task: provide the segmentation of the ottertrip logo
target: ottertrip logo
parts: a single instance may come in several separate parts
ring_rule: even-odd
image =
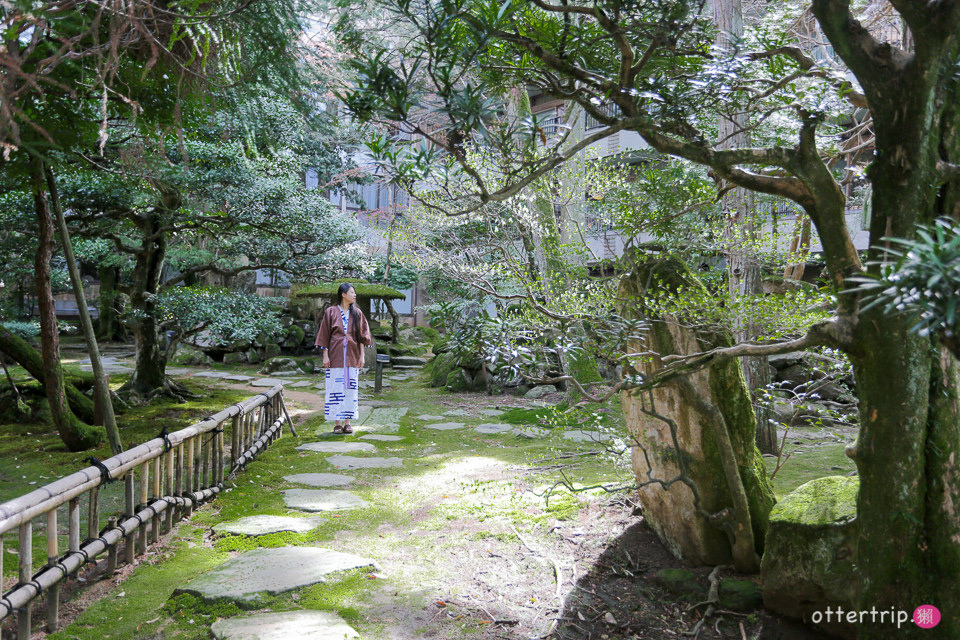
[[[942,618],[938,609],[932,605],[921,605],[915,609],[912,618],[907,611],[893,609],[887,610],[878,610],[875,606],[868,610],[845,610],[841,607],[828,608],[824,611],[814,611],[810,620],[815,624],[828,623],[837,623],[860,624],[867,623],[896,624],[898,629],[912,619],[913,623],[922,628],[929,629],[937,626]]]

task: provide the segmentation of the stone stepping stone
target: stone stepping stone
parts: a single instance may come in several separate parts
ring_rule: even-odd
[[[256,387],[272,387],[281,384],[286,385],[291,383],[290,380],[275,378],[261,378],[250,381],[250,385]]]
[[[347,510],[366,507],[368,503],[354,494],[347,491],[331,489],[289,489],[283,491],[285,505],[289,508],[312,512]]]
[[[240,375],[229,375],[223,378],[225,380],[237,382],[246,382],[256,379],[252,376]]]
[[[505,411],[499,409],[491,408],[483,409],[478,413],[487,416],[492,417],[496,417],[501,415],[505,413]]]
[[[327,457],[327,462],[336,468],[343,469],[387,468],[403,466],[403,460],[398,457],[372,457],[362,458],[351,456],[338,456]]]
[[[549,430],[537,427],[528,426],[518,429],[517,436],[529,439],[540,439],[545,437],[549,434]]]
[[[287,377],[301,377],[310,374],[308,374],[303,371],[299,370],[283,370],[281,371],[274,371],[271,375],[282,378]]]
[[[443,420],[444,416],[428,414],[423,414],[416,416],[417,419],[423,421],[428,421]]]
[[[390,435],[373,434],[369,435],[364,435],[359,438],[365,440],[379,441],[390,442],[401,441],[405,439],[404,437]]]
[[[191,373],[192,370],[187,368],[173,367],[167,367],[164,372],[168,375],[185,375]]]
[[[203,371],[195,373],[193,377],[221,378],[227,378],[233,375],[227,372],[213,371]]]
[[[497,434],[506,433],[512,431],[513,429],[512,425],[503,423],[486,423],[477,426],[474,430],[479,433],[484,434]]]
[[[440,431],[459,429],[466,427],[465,423],[453,422],[445,422],[441,423],[437,423],[425,425],[427,429],[428,428]]]
[[[393,369],[402,371],[411,370],[422,370],[424,365],[393,365]]]
[[[458,417],[468,417],[472,415],[471,413],[465,410],[461,409],[454,409],[443,412],[445,416]]]
[[[380,431],[390,433],[397,433],[399,430],[399,425],[395,424],[389,424],[385,425],[381,424],[376,424],[368,422],[365,422],[354,429],[358,432],[378,432]]]
[[[333,612],[319,611],[294,611],[292,612],[273,612],[252,616],[239,617],[220,620],[211,625],[211,632],[216,640],[289,640],[295,638],[299,640],[349,640],[361,636],[339,616]]]
[[[401,417],[405,416],[408,410],[408,407],[374,407],[368,418],[372,423],[387,425],[397,423]]]
[[[301,484],[313,487],[321,487],[346,486],[353,482],[354,477],[340,474],[320,473],[304,473],[284,476],[283,480],[293,483]]]
[[[376,451],[376,446],[368,443],[351,442],[327,441],[329,442],[316,442],[306,443],[295,448],[301,451],[311,451],[321,453],[336,453],[363,452]]]
[[[286,385],[292,388],[301,388],[311,386],[313,383],[310,381],[302,380]]]
[[[282,532],[304,533],[313,529],[327,520],[317,517],[296,518],[292,517],[264,515],[256,515],[242,518],[236,521],[222,523],[214,526],[213,530],[219,533],[225,533],[250,536],[257,536]]]
[[[363,567],[376,567],[375,562],[368,558],[316,547],[284,547],[257,549],[237,556],[176,589],[174,593],[190,593],[208,602],[226,599],[242,603],[255,603],[259,601],[259,594],[264,592],[274,595],[323,582],[328,574]]]
[[[610,440],[611,436],[594,430],[571,430],[563,432],[563,438],[577,442],[602,442]]]

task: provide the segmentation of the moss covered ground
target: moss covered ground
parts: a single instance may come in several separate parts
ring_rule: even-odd
[[[282,490],[299,486],[282,479],[289,474],[334,471],[319,453],[296,451],[299,444],[331,437],[321,415],[312,415],[298,424],[298,438],[287,433],[229,484],[215,501],[203,507],[171,534],[163,547],[151,547],[144,561],[123,576],[105,576],[94,601],[75,596],[86,609],[66,628],[50,637],[54,640],[117,638],[209,638],[209,625],[218,618],[237,615],[241,609],[229,603],[207,604],[189,595],[172,595],[175,588],[236,554],[259,547],[298,545],[320,546],[374,558],[382,568],[373,573],[350,571],[319,585],[265,599],[261,607],[271,610],[312,609],[337,611],[365,637],[488,637],[492,618],[514,620],[531,633],[540,627],[556,594],[551,562],[589,531],[602,545],[609,535],[596,509],[616,498],[601,488],[631,481],[623,418],[617,402],[568,408],[557,393],[540,403],[510,397],[449,393],[429,387],[426,373],[417,378],[396,382],[378,400],[409,409],[393,432],[405,439],[398,442],[376,442],[378,452],[356,455],[403,457],[404,467],[345,471],[357,479],[349,489],[372,505],[366,509],[322,514],[325,520],[318,528],[303,534],[281,533],[255,537],[213,534],[212,526],[251,514],[296,515],[283,505]],[[48,426],[0,424],[0,500],[5,500],[81,467],[86,454],[68,454]],[[163,425],[178,429],[255,393],[251,389],[205,381],[187,381],[203,398],[184,404],[163,401],[119,415],[125,445],[153,438]],[[491,422],[546,428],[549,435],[537,441],[511,434],[483,435],[470,429],[433,431],[415,416],[425,414],[441,415],[453,408],[470,414],[448,418],[471,426]],[[837,475],[832,459],[818,461],[806,450],[788,460],[773,482],[778,494],[821,475]],[[611,448],[563,439],[564,429],[600,429],[615,436]],[[287,394],[291,410],[306,417],[322,406],[322,396],[309,400],[305,392]],[[105,491],[119,513],[119,485]],[[36,536],[34,557],[45,558],[44,541]],[[216,367],[239,373],[256,374],[254,367]],[[496,405],[506,412],[494,417],[480,412]],[[3,572],[9,576],[16,563],[7,561]],[[103,447],[93,454],[105,458],[110,453]],[[113,385],[123,384],[123,376],[113,376]],[[16,550],[7,536],[7,553]],[[578,488],[572,492],[558,482]]]

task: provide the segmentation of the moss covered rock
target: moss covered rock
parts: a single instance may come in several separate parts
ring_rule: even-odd
[[[467,370],[457,367],[448,374],[445,386],[446,390],[452,392],[464,392],[473,390],[473,378]]]
[[[451,353],[447,352],[436,356],[430,363],[431,386],[436,387],[446,386],[447,378],[456,367],[456,357]]]
[[[763,604],[762,592],[759,586],[751,580],[731,578],[720,580],[718,595],[721,607],[728,610],[748,612],[761,608]]]
[[[654,576],[654,581],[660,586],[678,598],[693,602],[703,601],[706,595],[706,590],[698,581],[694,573],[686,569],[670,568],[659,570]]]
[[[831,476],[817,479],[800,486],[777,504],[770,515],[770,524],[760,573],[764,604],[767,608],[784,615],[810,620],[813,612],[839,606],[852,611],[858,586],[855,558],[857,527],[855,516],[859,481],[857,477]],[[856,637],[854,627],[835,625],[822,625],[823,630],[842,637]]]

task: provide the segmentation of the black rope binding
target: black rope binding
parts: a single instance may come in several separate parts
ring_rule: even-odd
[[[166,453],[170,451],[173,446],[169,438],[168,430],[168,426],[164,425],[160,433],[157,437],[162,438],[164,442],[164,447],[163,452]]]
[[[116,480],[110,476],[110,470],[97,458],[93,456],[89,456],[83,460],[91,463],[91,465],[96,467],[99,469],[101,476],[101,484],[108,484],[113,482]]]

